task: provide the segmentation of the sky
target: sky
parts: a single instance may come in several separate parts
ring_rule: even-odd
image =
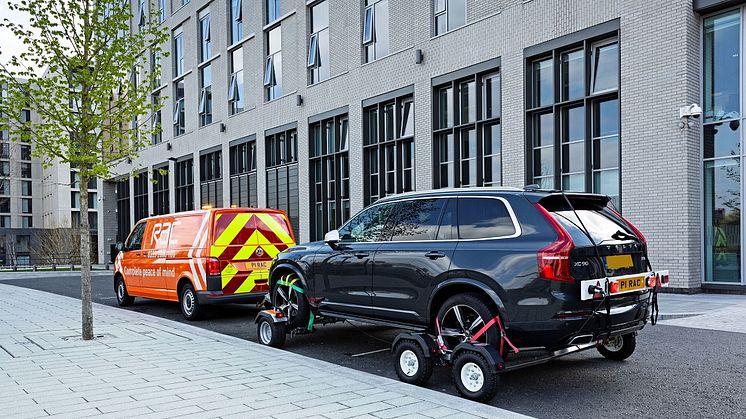
[[[11,57],[25,51],[24,45],[17,39],[15,37],[11,31],[5,28],[0,28],[0,51],[0,63],[7,64]],[[4,21],[7,17],[11,22],[28,24],[28,20],[27,16],[23,15],[18,12],[10,11],[8,7],[7,0],[0,0],[0,21]]]

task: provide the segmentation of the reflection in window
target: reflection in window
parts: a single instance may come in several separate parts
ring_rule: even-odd
[[[340,240],[350,242],[369,242],[382,241],[387,239],[388,233],[385,228],[388,220],[396,204],[392,203],[388,203],[371,207],[363,211],[343,227],[339,229]]]
[[[459,237],[462,239],[477,239],[510,236],[516,233],[515,227],[506,207],[502,201],[496,199],[476,198],[458,198],[458,223]]]
[[[312,240],[322,239],[325,233],[336,228],[350,218],[350,192],[348,139],[349,133],[349,122],[346,114],[319,121],[310,125],[311,147],[309,160],[311,191],[311,209]]]
[[[389,54],[389,0],[366,0],[365,4],[363,28],[363,44],[365,51],[365,61],[370,62],[383,57]]]
[[[266,100],[272,100],[278,98],[283,95],[282,84],[282,62],[281,39],[281,25],[269,30],[266,37],[267,41],[267,57],[265,62],[264,79],[263,83],[265,87],[266,95]]]
[[[433,4],[434,17],[435,35],[439,35],[465,25],[466,21],[466,0],[434,0]]]
[[[593,108],[594,116],[593,143],[593,192],[610,196],[616,208],[620,208],[619,193],[619,103],[617,99],[601,102],[597,102]]]
[[[174,137],[185,134],[185,103],[184,92],[185,94],[184,78],[176,82],[174,88],[174,110],[173,117]]]
[[[242,0],[230,0],[230,20],[231,24],[230,37],[230,43],[231,45],[236,43],[243,38],[242,5]]]
[[[231,77],[230,75],[229,83],[228,96],[231,114],[235,114],[244,110],[245,106],[244,93],[244,81],[243,58],[243,48],[237,48],[230,53]]]
[[[741,30],[740,15],[740,9],[724,13],[704,19],[704,114],[705,122],[739,118],[740,96],[740,71],[742,55],[740,53],[740,34]]]
[[[210,37],[211,30],[209,9],[204,11],[200,12],[200,23],[199,21],[200,29],[199,33],[200,35],[200,62],[203,62],[207,60],[211,57],[211,35]]]
[[[408,241],[431,240],[436,239],[441,211],[447,199],[418,199],[400,203],[397,207],[392,224],[391,241]]]
[[[385,196],[414,190],[414,103],[411,94],[370,106],[364,109],[364,189],[365,197],[364,201],[366,206]]]
[[[437,128],[434,133],[436,170],[434,174],[434,184],[435,188],[482,186],[499,186],[501,182],[501,147],[500,74],[497,70],[463,78],[435,87]],[[477,104],[481,104],[482,110],[478,111]]]
[[[309,40],[307,62],[307,66],[309,69],[309,83],[312,84],[330,78],[330,65],[329,60],[330,56],[329,43],[329,9],[328,0],[313,5],[310,12],[311,22],[311,34]]]
[[[591,81],[592,89],[592,93],[599,93],[617,89],[618,85],[619,69],[619,58],[618,43],[614,40],[610,43],[600,43],[592,46],[592,77]]]
[[[200,69],[200,79],[201,87],[199,105],[200,126],[208,125],[212,123],[212,79],[211,64],[208,64]]]
[[[704,254],[705,276],[705,281],[730,282],[741,283],[741,239],[740,216],[740,163],[738,158],[727,158],[707,161],[704,164],[704,174],[705,218],[704,222],[705,250]]]

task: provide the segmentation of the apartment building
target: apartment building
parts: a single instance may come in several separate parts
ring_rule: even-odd
[[[621,211],[646,233],[653,265],[672,270],[672,286],[680,291],[719,290],[742,292],[745,288],[741,217],[743,133],[746,13],[743,1],[717,0],[419,0],[136,0],[132,2],[132,31],[153,11],[170,32],[167,59],[147,54],[149,64],[163,68],[159,86],[152,91],[153,99],[166,98],[163,109],[149,118],[162,129],[137,159],[116,169],[119,176],[104,187],[114,192],[103,211],[116,213],[116,224],[104,225],[105,237],[123,240],[134,223],[145,216],[210,206],[265,206],[287,210],[299,241],[316,240],[380,197],[412,190],[452,187],[522,186],[535,183],[545,187],[607,194]]]

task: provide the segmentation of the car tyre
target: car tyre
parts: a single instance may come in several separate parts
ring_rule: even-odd
[[[260,343],[264,345],[276,348],[280,348],[285,345],[286,337],[286,327],[284,323],[276,323],[265,317],[261,317],[257,323],[257,338]]]
[[[481,296],[471,293],[461,293],[448,298],[442,305],[437,314],[444,342],[447,348],[452,350],[460,343],[467,341],[482,328],[482,326],[498,315],[498,311],[494,304],[487,303]],[[498,325],[496,324],[491,327],[480,337],[479,342],[485,342],[499,349],[501,336]],[[505,344],[501,355],[505,360],[509,351],[509,346]]]
[[[465,398],[479,402],[485,402],[490,400],[495,396],[498,386],[498,380],[497,373],[493,371],[486,359],[479,353],[467,350],[460,352],[454,360],[452,372],[452,378],[459,393]]]
[[[425,354],[420,345],[415,342],[408,340],[401,340],[395,347],[393,353],[394,368],[399,379],[404,382],[420,386],[425,384],[431,376],[433,371],[433,360],[425,356]]]
[[[287,324],[290,329],[308,326],[310,315],[310,306],[306,297],[305,290],[302,283],[296,274],[291,274],[281,277],[274,282],[272,287],[271,300],[273,308],[281,312],[288,319]]]
[[[196,293],[192,285],[191,284],[187,284],[182,287],[179,300],[181,310],[184,318],[190,321],[195,321],[201,319],[204,313],[204,308],[198,301]]]
[[[597,348],[598,352],[607,359],[617,361],[622,361],[630,357],[636,349],[636,335],[632,333],[625,335],[612,337],[604,340]]]
[[[115,290],[118,306],[124,307],[131,306],[134,302],[134,297],[130,296],[127,291],[126,285],[123,278],[120,276],[118,276],[115,285]]]

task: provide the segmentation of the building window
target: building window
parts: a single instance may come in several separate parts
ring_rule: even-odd
[[[215,208],[223,206],[222,199],[222,150],[218,150],[205,153],[200,156],[200,174],[201,206]]]
[[[0,213],[10,213],[10,198],[0,198]]]
[[[169,188],[169,180],[168,165],[157,167],[158,168],[153,168],[152,172],[153,186],[153,215],[161,215],[170,213]]]
[[[529,183],[534,183],[543,188],[593,192],[610,196],[614,205],[620,209],[620,136],[618,79],[619,75],[618,41],[614,36],[603,39],[590,39],[562,47],[531,58],[527,61],[527,77],[529,92],[527,104],[528,146],[532,151],[529,156]]]
[[[32,176],[32,172],[31,163],[20,163],[20,177],[23,178],[31,178]]]
[[[347,115],[344,114],[313,123],[309,127],[311,137],[309,163],[311,191],[310,195],[311,203],[311,240],[320,240],[325,233],[336,228],[350,218],[349,141],[349,121]]]
[[[135,223],[140,220],[149,216],[148,193],[148,184],[149,180],[147,171],[138,174],[133,177],[134,187],[133,199],[134,205],[134,219]]]
[[[194,210],[193,169],[193,159],[188,159],[176,162],[175,169],[175,178],[176,184],[175,188],[176,196],[176,212]]]
[[[280,0],[266,0],[266,23],[268,24],[277,20],[280,16]]]
[[[21,201],[21,212],[24,214],[31,214],[32,212],[32,199],[28,198],[22,198]]]
[[[0,228],[11,228],[11,217],[8,215],[2,215],[4,216],[0,216]],[[0,257],[4,256],[4,254],[0,254]]]
[[[20,148],[20,160],[29,161],[30,161],[32,156],[31,153],[31,146],[29,145],[21,145]]]
[[[439,35],[465,25],[466,23],[466,0],[434,0],[434,8],[435,34]]]
[[[365,4],[363,28],[363,44],[365,55],[365,62],[370,62],[388,55],[389,51],[389,0],[366,0]]]
[[[147,19],[146,17],[147,13],[145,4],[145,0],[139,0],[137,16],[137,26],[141,29],[146,25]]]
[[[1,142],[3,143],[0,143],[0,158],[7,159],[11,158],[10,157],[10,143],[5,142]],[[3,130],[0,130],[0,138],[2,135]]]
[[[21,227],[24,228],[33,228],[33,217],[31,216],[23,216],[21,217],[22,223]]]
[[[200,91],[199,110],[200,126],[208,125],[212,123],[212,79],[211,64],[208,64],[200,69]]]
[[[117,181],[115,187],[116,191],[117,207],[117,241],[121,242],[125,240],[129,232],[131,226],[130,215],[130,193],[129,178],[124,178]]]
[[[166,17],[166,0],[158,0],[159,4],[159,23],[163,23],[165,21]]]
[[[235,44],[243,38],[242,5],[242,0],[230,0],[230,19],[231,23],[230,30],[230,45]]]
[[[183,28],[179,27],[173,31],[173,69],[174,67],[173,76],[179,76],[183,74],[185,69],[184,46],[183,32]]]
[[[266,37],[266,43],[267,57],[265,63],[264,78],[263,82],[266,93],[266,100],[272,100],[282,96],[282,70],[281,31],[281,26],[279,25],[274,28],[269,30]]]
[[[231,206],[244,207],[258,207],[257,190],[257,179],[256,166],[257,162],[256,149],[256,140],[251,140],[230,147],[230,198]]]
[[[32,196],[32,182],[30,181],[20,181],[21,189],[21,195],[24,196]],[[3,194],[1,189],[0,194]]]
[[[365,205],[368,205],[385,196],[414,190],[414,104],[412,94],[400,97],[375,104],[364,109],[363,145],[364,153],[364,181]]]
[[[183,78],[175,83],[174,90],[174,112],[173,117],[174,137],[176,137],[185,134],[185,85]]]
[[[11,187],[10,180],[8,179],[0,179],[0,195],[7,196],[11,195]],[[29,181],[25,181],[23,182],[27,182]]]
[[[740,180],[744,155],[743,144],[744,139],[742,99],[743,91],[741,80],[745,77],[742,62],[745,53],[743,29],[745,12],[740,8],[704,18],[703,55],[703,120],[704,246],[704,281],[737,284],[745,283],[741,268],[743,254],[741,245],[743,224],[740,214],[744,183]]]
[[[10,176],[10,165],[9,161],[0,161],[0,176]]]
[[[434,176],[434,188],[454,187],[497,186],[502,184],[501,167],[501,132],[500,73],[498,69],[490,70],[435,86],[435,101],[436,129],[434,133],[434,150],[436,166]]]
[[[151,100],[153,105],[156,106],[156,109],[151,118],[152,118],[151,122],[152,126],[151,136],[152,144],[157,144],[161,143],[163,139],[162,120],[162,110],[160,106],[161,101],[160,98],[160,92],[157,92],[151,95]]]
[[[235,114],[244,110],[244,93],[243,48],[237,48],[230,53],[231,76],[229,82],[228,94],[230,110],[231,114]]]
[[[297,145],[297,130],[293,128],[265,135],[266,154],[267,207],[284,210],[288,215],[296,237],[298,237],[299,213],[299,199]]]
[[[204,62],[208,60],[211,56],[211,41],[210,34],[211,30],[210,26],[210,16],[209,9],[205,9],[199,13],[199,24],[200,28],[199,32],[200,38],[200,46],[199,50],[200,58],[200,62]]]
[[[307,65],[309,73],[309,83],[312,84],[330,78],[330,65],[329,60],[330,56],[329,29],[329,9],[328,0],[314,4],[310,9],[310,20],[311,34],[309,39],[308,48]]]

